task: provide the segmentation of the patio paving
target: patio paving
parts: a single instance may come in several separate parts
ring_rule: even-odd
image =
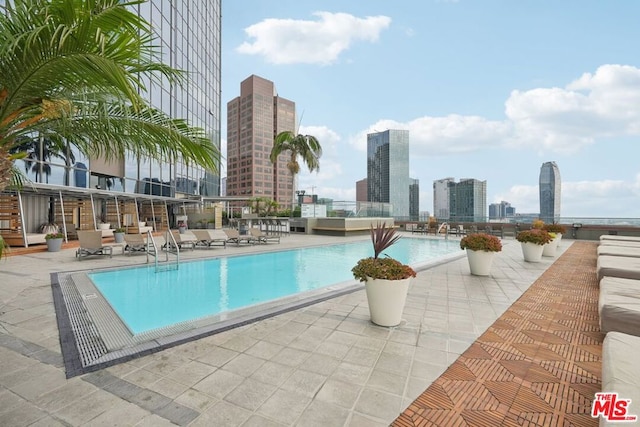
[[[104,425],[277,426],[289,425],[320,426],[388,426],[407,408],[556,261],[545,257],[541,263],[524,263],[518,242],[506,239],[503,250],[496,259],[490,277],[471,277],[465,257],[420,272],[411,285],[401,325],[391,329],[370,324],[364,289],[171,348],[68,380],[65,375],[51,290],[51,273],[142,263],[146,257],[116,255],[112,258],[76,261],[73,248],[56,253],[32,253],[0,260],[0,425]],[[364,239],[318,236],[290,235],[276,245],[188,251],[180,255],[189,258],[289,248]],[[569,248],[573,242],[564,240],[559,253]]]

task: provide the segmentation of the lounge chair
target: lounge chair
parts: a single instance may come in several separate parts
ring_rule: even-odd
[[[198,238],[190,231],[181,234],[178,230],[170,230],[177,244],[180,249],[186,248],[190,249],[194,249],[197,242],[198,242]]]
[[[617,393],[620,399],[630,399],[629,413],[635,415],[639,415],[637,403],[640,402],[640,387],[637,386],[640,382],[640,366],[635,358],[640,351],[640,337],[632,336],[627,334],[616,332],[609,332],[604,339],[601,351],[602,357],[601,380],[601,391],[609,393]],[[601,418],[599,426],[634,425],[637,423],[628,423],[610,422]]]
[[[195,229],[191,231],[198,240],[196,243],[196,246],[201,246],[209,248],[213,246],[222,246],[226,247],[228,239],[227,235],[221,230],[211,229]]]
[[[596,272],[599,280],[606,276],[633,279],[640,279],[640,258],[616,256],[604,255],[599,255],[597,261]]]
[[[100,230],[90,231],[85,231],[79,230],[77,233],[80,246],[76,252],[76,257],[80,260],[88,256],[107,255],[112,258],[112,246],[103,246],[102,241],[102,233]]]
[[[616,256],[631,257],[640,258],[640,247],[621,246],[607,245],[600,245],[597,249],[597,256],[604,255]]]
[[[640,336],[640,280],[610,277],[604,277],[600,282],[599,302],[598,306],[600,322],[600,330],[604,333],[615,331],[637,336]]]
[[[249,235],[240,235],[237,229],[225,229],[223,230],[227,237],[227,241],[230,243],[235,243],[239,246],[243,242],[247,244],[254,244],[255,240],[253,236]]]
[[[271,242],[280,243],[280,235],[268,235],[263,233],[260,229],[256,228],[249,228],[250,235],[254,238],[256,242],[265,244]]]
[[[145,253],[147,250],[147,243],[144,238],[142,234],[134,233],[132,234],[125,234],[124,237],[125,242],[124,253],[131,255],[131,254],[136,253]]]

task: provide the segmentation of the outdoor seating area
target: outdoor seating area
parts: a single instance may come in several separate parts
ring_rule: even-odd
[[[598,310],[601,332],[607,334],[602,348],[602,391],[617,393],[621,398],[629,399],[633,402],[640,402],[640,370],[635,358],[640,349],[640,259],[638,255],[640,248],[640,237],[603,235],[600,239],[597,255],[597,277],[599,281],[599,295]],[[630,413],[637,414],[640,406],[632,406]],[[613,424],[603,421],[601,425]]]

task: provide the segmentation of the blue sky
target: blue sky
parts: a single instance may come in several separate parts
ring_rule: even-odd
[[[355,0],[280,0],[273,2],[254,0],[223,1],[222,103],[222,140],[226,146],[226,103],[240,94],[240,82],[252,74],[274,81],[279,95],[295,102],[301,123],[300,133],[316,135],[324,150],[319,174],[302,170],[298,188],[337,200],[355,200],[355,181],[366,177],[366,133],[391,129],[410,129],[411,177],[420,179],[420,211],[433,211],[432,182],[443,177],[486,179],[489,203],[509,201],[519,213],[538,213],[538,180],[541,163],[556,160],[562,177],[562,217],[640,217],[640,57],[638,53],[640,2],[635,0],[521,0],[423,0],[419,1]]]

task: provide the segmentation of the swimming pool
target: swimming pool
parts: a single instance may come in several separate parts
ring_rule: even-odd
[[[371,242],[367,241],[240,256],[233,256],[184,262],[178,270],[160,271],[156,273],[153,266],[148,266],[110,271],[90,273],[89,278],[128,328],[133,335],[175,324],[259,304],[280,298],[352,280],[351,269],[359,259],[372,255]],[[406,238],[401,239],[384,253],[414,267],[455,252],[460,253],[459,242],[445,240]]]

